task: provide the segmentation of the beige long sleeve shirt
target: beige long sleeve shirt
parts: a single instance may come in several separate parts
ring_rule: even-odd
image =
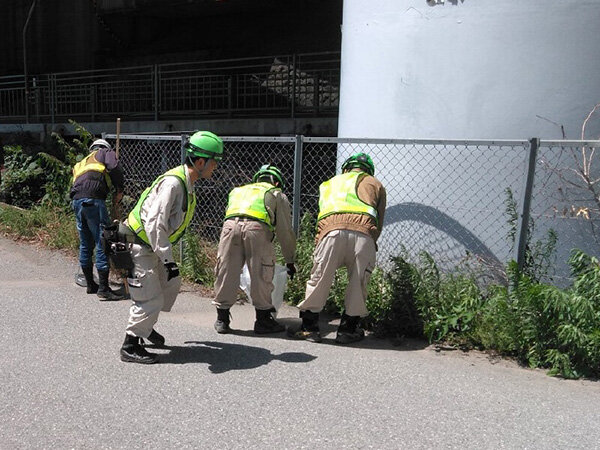
[[[265,206],[269,214],[271,221],[275,228],[275,234],[281,247],[282,253],[286,263],[291,263],[295,262],[296,244],[296,237],[292,225],[291,205],[286,195],[281,190],[271,190],[266,193],[265,198]]]
[[[172,250],[172,245],[169,240],[170,235],[181,226],[185,217],[187,203],[185,198],[186,194],[180,179],[174,176],[166,176],[152,189],[142,206],[140,213],[141,219],[152,249],[162,263],[174,262]],[[186,176],[187,192],[193,192],[193,186],[186,169]]]

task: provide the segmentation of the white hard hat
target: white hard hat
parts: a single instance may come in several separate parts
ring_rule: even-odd
[[[97,139],[93,141],[89,148],[90,151],[97,147],[104,147],[109,150],[112,148],[111,146],[106,140],[102,139]]]

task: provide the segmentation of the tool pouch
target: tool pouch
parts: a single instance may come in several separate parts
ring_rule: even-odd
[[[130,250],[130,244],[121,240],[119,233],[119,222],[115,220],[112,224],[105,226],[102,237],[102,242],[105,253],[111,261],[112,265],[115,269],[121,269],[130,270],[134,268],[134,265]]]

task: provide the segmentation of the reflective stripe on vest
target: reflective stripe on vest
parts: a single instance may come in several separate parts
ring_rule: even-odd
[[[351,171],[344,174],[338,175],[320,185],[319,212],[317,220],[320,220],[332,214],[342,213],[365,214],[371,216],[377,223],[378,217],[376,209],[360,200],[357,194],[357,188],[359,180],[368,174],[361,172],[355,172]]]
[[[254,218],[266,224],[272,230],[274,230],[269,214],[265,206],[265,197],[266,193],[277,188],[269,183],[259,182],[235,188],[229,194],[228,206],[225,215],[225,219],[242,216]]]
[[[186,201],[184,208],[186,212],[183,222],[169,237],[169,241],[173,244],[177,242],[183,235],[187,227],[192,219],[196,204],[196,198],[194,193],[189,193],[187,189],[186,172],[185,166],[183,165],[172,169],[157,178],[152,185],[143,192],[135,207],[128,216],[127,222],[132,231],[146,244],[150,244],[148,237],[142,223],[141,216],[142,205],[152,190],[161,180],[167,176],[175,176],[181,181],[184,188],[184,192]]]
[[[73,167],[73,178],[72,182],[74,183],[77,178],[83,174],[90,171],[94,171],[99,172],[103,174],[107,184],[110,189],[112,184],[107,172],[105,165],[96,160],[96,156],[97,150],[88,155]]]

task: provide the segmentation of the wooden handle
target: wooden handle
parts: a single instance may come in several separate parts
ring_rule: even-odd
[[[120,127],[121,119],[119,118],[117,118],[116,127],[116,145],[115,147],[117,160],[119,158],[120,138]]]

